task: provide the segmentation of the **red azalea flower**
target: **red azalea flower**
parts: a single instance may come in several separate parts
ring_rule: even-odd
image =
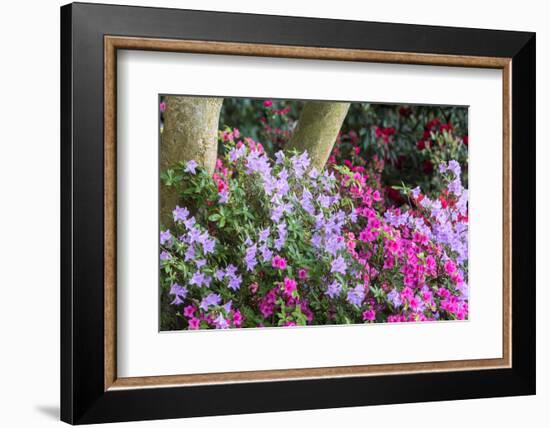
[[[399,190],[393,188],[389,186],[386,188],[386,192],[388,196],[388,198],[398,204],[402,204],[404,200]]]
[[[401,169],[403,166],[406,160],[407,159],[405,155],[399,155],[394,163],[394,165],[397,169]]]
[[[430,174],[433,170],[433,163],[429,160],[424,160],[422,164],[422,169],[425,174]]]
[[[428,122],[425,128],[425,130],[429,131],[433,129],[431,128],[438,127],[440,124],[440,120],[437,118],[435,118]]]
[[[445,131],[449,132],[449,133],[453,131],[453,125],[449,122],[446,124],[444,124],[440,126],[440,130],[441,132]]]
[[[399,114],[402,116],[406,117],[410,116],[410,115],[412,111],[410,107],[402,107],[400,108],[399,109]]]
[[[359,137],[357,133],[353,130],[351,130],[348,135],[349,135],[350,139],[352,143],[356,143],[359,139]]]

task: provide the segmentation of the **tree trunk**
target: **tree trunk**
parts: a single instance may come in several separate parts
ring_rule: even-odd
[[[321,171],[329,157],[350,105],[350,103],[332,102],[309,101],[305,103],[300,115],[297,126],[289,143],[285,149],[290,150],[295,149],[300,152],[307,151],[312,161],[312,165]]]
[[[161,140],[160,159],[160,172],[175,166],[176,162],[194,160],[211,174],[213,173],[217,156],[217,135],[219,123],[219,119],[223,98],[176,96],[165,96],[166,108],[164,114],[164,127]],[[160,212],[161,224],[168,226],[172,223],[172,211],[179,202],[178,194],[173,187],[161,185],[160,192]]]

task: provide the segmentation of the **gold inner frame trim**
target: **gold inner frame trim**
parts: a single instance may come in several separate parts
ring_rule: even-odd
[[[511,277],[512,273],[511,258],[511,177],[511,58],[429,54],[279,45],[146,38],[111,36],[104,36],[104,386],[105,390],[175,386],[188,386],[210,384],[349,377],[506,368],[511,367]],[[329,60],[466,67],[502,69],[503,87],[503,255],[503,320],[502,327],[503,341],[502,358],[411,363],[254,371],[122,378],[117,377],[116,337],[117,333],[116,312],[116,225],[116,191],[117,187],[116,152],[116,125],[117,49],[210,54]]]

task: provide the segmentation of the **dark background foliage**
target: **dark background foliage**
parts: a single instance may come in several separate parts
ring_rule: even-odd
[[[441,190],[434,170],[440,162],[454,159],[459,161],[464,172],[463,179],[466,188],[467,181],[468,107],[449,106],[384,104],[352,102],[336,143],[332,161],[339,163],[350,161],[355,165],[376,161],[381,170],[383,186],[390,187],[405,184],[413,187],[420,185],[425,192],[430,193]],[[269,100],[246,98],[228,98],[224,100],[220,120],[220,128],[238,128],[242,136],[247,136],[262,143],[267,151],[271,154],[284,147],[291,136],[303,104],[301,100]]]

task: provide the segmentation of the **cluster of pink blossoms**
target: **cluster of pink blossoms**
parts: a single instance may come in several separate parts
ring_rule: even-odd
[[[451,162],[454,178],[449,187],[455,186],[456,195],[446,191],[434,201],[426,203],[429,199],[415,189],[407,196],[417,205],[417,209],[409,209],[403,212],[398,208],[384,208],[378,191],[366,184],[366,178],[363,167],[353,168],[353,180],[343,177],[343,185],[356,201],[355,211],[359,218],[347,235],[347,248],[355,260],[363,266],[366,282],[376,285],[386,297],[386,303],[373,303],[371,310],[384,312],[387,322],[428,321],[443,318],[466,319],[468,315],[468,289],[464,278],[467,271],[467,258],[461,257],[460,251],[467,248],[467,199],[465,191],[456,180],[460,178],[456,163]],[[445,165],[444,172],[448,169]]]

